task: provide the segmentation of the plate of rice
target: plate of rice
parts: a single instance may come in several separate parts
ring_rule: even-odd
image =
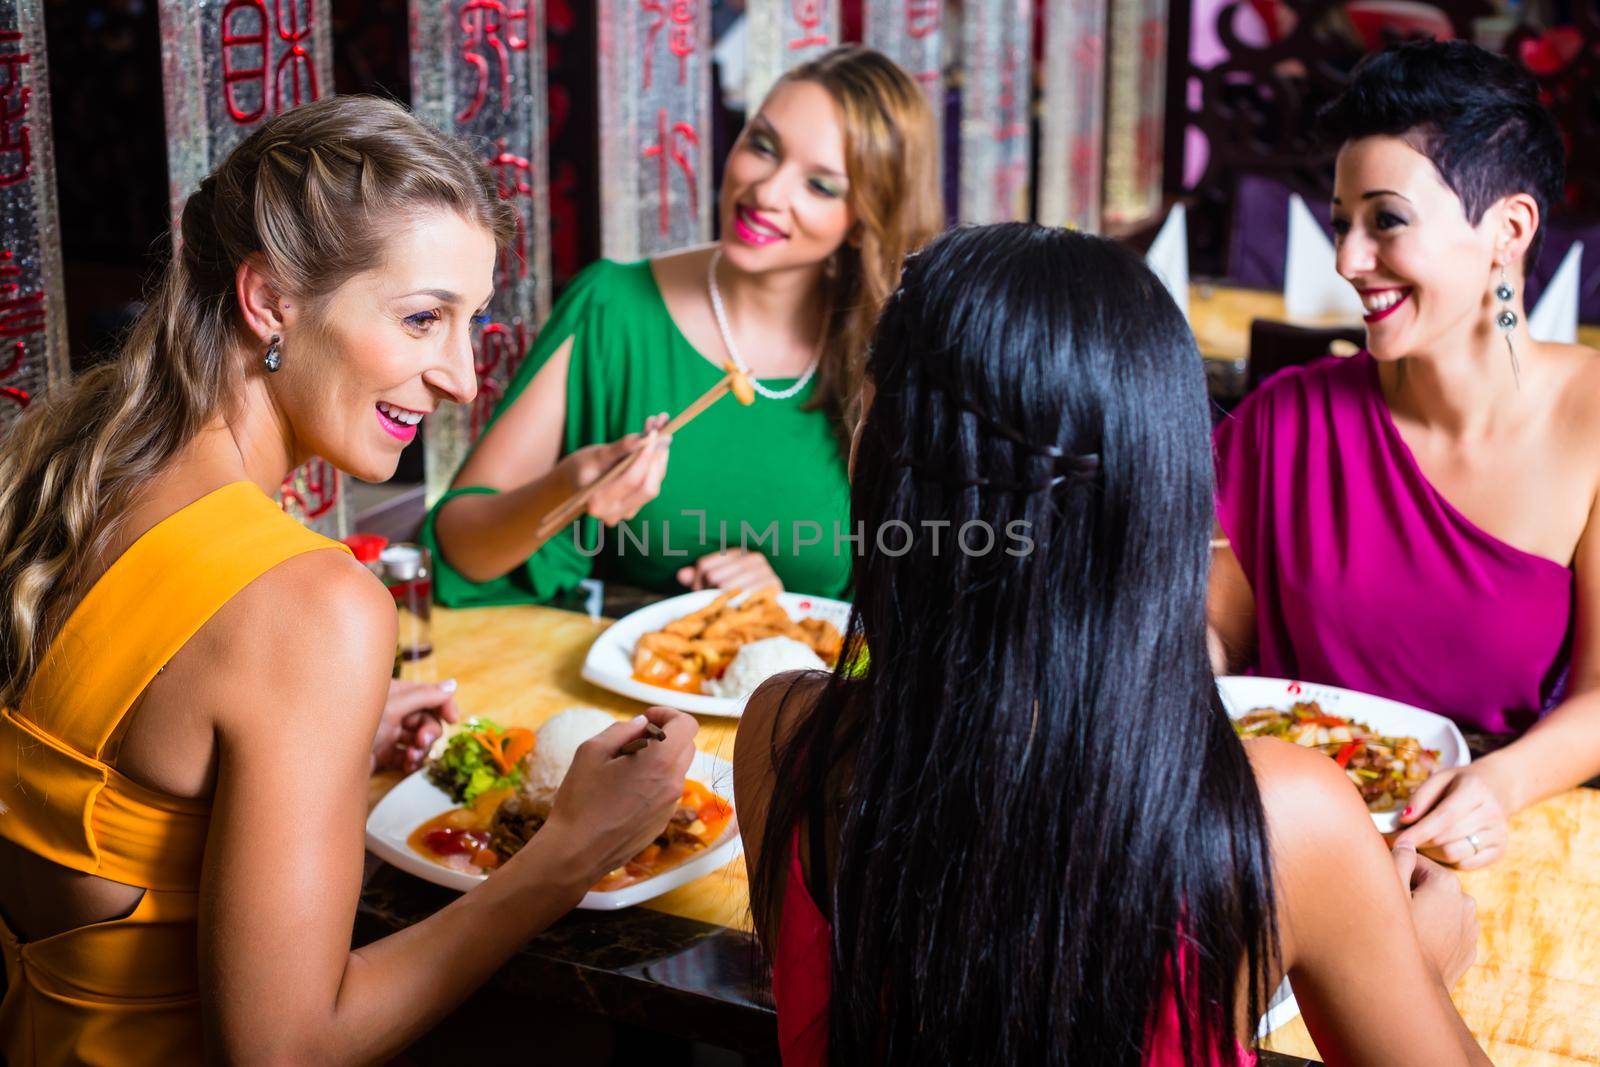
[[[368,851],[399,869],[441,886],[466,892],[486,880],[497,866],[536,836],[580,744],[620,719],[599,709],[575,706],[553,716],[536,731],[500,730],[486,719],[473,719],[452,729],[433,746],[426,765],[399,783],[374,808],[365,824]],[[647,901],[717,871],[743,851],[733,805],[732,763],[697,750],[686,777],[684,799],[656,842],[600,881],[576,906],[591,910],[617,910]],[[480,764],[483,737],[499,748],[501,739],[532,732],[537,739],[512,767],[491,767],[487,773]]]
[[[771,676],[794,670],[830,670],[838,658],[840,637],[847,626],[851,606],[846,602],[801,594],[702,590],[669,599],[628,614],[596,638],[585,659],[581,677],[598,686],[645,703],[672,707],[692,713],[738,718],[750,694]],[[746,617],[757,620],[747,626],[741,623]],[[702,622],[711,618],[710,634]]]

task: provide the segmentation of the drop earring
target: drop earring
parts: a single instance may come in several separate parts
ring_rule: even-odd
[[[282,362],[281,349],[281,337],[277,334],[273,334],[270,340],[262,361],[268,373],[276,373],[281,367]]]
[[[1502,306],[1496,317],[1496,324],[1503,333],[1509,352],[1515,382],[1520,389],[1520,372],[1518,360],[1512,340],[1512,334],[1519,321],[1517,314],[1509,305],[1515,294],[1515,290],[1508,284],[1503,266],[1500,271],[1500,280],[1494,290],[1495,297],[1501,302]]]

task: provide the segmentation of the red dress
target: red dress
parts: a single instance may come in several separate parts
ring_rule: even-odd
[[[791,839],[790,858],[773,962],[772,990],[777,1014],[779,1048],[784,1067],[825,1067],[827,1061],[829,1004],[831,984],[831,928],[813,900],[805,881],[799,850],[799,831]],[[1169,997],[1163,1008],[1145,1057],[1146,1067],[1183,1067],[1177,1001]],[[1254,1051],[1241,1049],[1240,1063],[1248,1065],[1256,1063]]]

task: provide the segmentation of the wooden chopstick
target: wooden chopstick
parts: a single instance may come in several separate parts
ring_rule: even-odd
[[[588,502],[597,492],[617,479],[639,453],[636,447],[616,462],[597,479],[571,496],[549,514],[536,530],[535,537],[541,542],[549,539],[583,513]],[[723,396],[732,391],[739,394],[741,402],[747,405],[754,399],[748,388],[748,380],[734,367],[727,363],[725,376],[673,418],[660,433],[668,437],[681,430]]]
[[[665,739],[666,735],[665,731],[652,723],[645,723],[646,734],[626,743],[618,749],[617,756],[632,755],[644,749],[650,741],[661,741]]]

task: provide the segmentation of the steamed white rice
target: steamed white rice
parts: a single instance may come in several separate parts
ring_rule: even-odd
[[[704,683],[709,695],[739,700],[748,696],[766,680],[778,674],[795,670],[828,670],[827,666],[807,644],[788,637],[776,636],[745,644],[739,650],[720,679],[711,679]]]
[[[616,723],[617,719],[602,710],[581,706],[567,709],[549,719],[536,731],[536,748],[524,759],[522,793],[538,813],[547,813],[580,745]]]

